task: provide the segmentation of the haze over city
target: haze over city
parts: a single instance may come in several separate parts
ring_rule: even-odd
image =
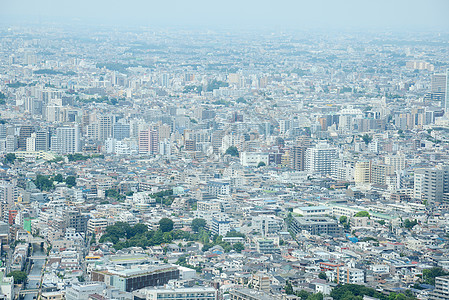
[[[104,1],[0,1],[0,299],[103,300],[375,300],[449,300],[449,10],[449,0],[353,1],[252,1]]]

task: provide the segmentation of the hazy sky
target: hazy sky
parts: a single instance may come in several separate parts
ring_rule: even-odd
[[[416,30],[423,31],[431,30],[449,32],[449,0],[312,0],[308,1],[280,0],[273,1],[261,0],[164,0],[157,1],[149,0],[27,0],[0,0],[0,17],[3,24],[20,22],[24,20],[41,23],[48,21],[56,21],[71,24],[84,23],[96,25],[103,24],[156,26],[161,27],[244,29],[368,29]]]

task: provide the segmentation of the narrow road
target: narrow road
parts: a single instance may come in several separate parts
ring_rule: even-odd
[[[43,268],[45,261],[46,254],[43,249],[40,248],[40,245],[34,244],[33,247],[33,252],[32,256],[31,260],[33,263],[31,267],[30,271],[28,275],[28,281],[25,288],[27,290],[33,290],[37,289],[37,290],[26,294],[24,298],[26,300],[31,300],[37,298],[39,286],[41,278],[43,272]]]

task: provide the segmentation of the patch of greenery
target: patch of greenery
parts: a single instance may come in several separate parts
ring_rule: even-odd
[[[11,277],[11,275],[14,279],[14,284],[19,284],[25,282],[26,282],[27,278],[27,273],[22,271],[11,271],[7,276],[7,277]]]

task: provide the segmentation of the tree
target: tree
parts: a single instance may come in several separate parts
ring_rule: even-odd
[[[434,267],[430,269],[424,269],[423,272],[423,282],[427,284],[435,285],[435,277],[444,276],[449,275],[449,272],[445,272],[441,267]]]
[[[362,136],[362,139],[365,143],[367,145],[372,141],[372,137],[371,137],[367,134],[366,134]]]
[[[53,177],[53,180],[57,182],[63,182],[64,179],[62,175],[61,174],[57,174],[57,175]]]
[[[367,211],[361,211],[357,212],[354,216],[355,217],[368,217],[369,219],[370,215]]]
[[[309,300],[323,300],[324,298],[323,294],[322,293],[318,293],[316,294],[312,294],[306,299]]]
[[[242,243],[238,242],[234,244],[233,247],[233,248],[236,252],[241,253],[243,249],[244,251],[245,247]]]
[[[409,219],[406,219],[403,224],[403,226],[407,229],[411,229],[416,225],[418,224],[417,220],[410,221]]]
[[[296,295],[302,299],[300,300],[305,300],[312,294],[304,290],[302,290],[296,293]]]
[[[291,295],[294,294],[293,288],[290,282],[286,281],[288,282],[286,282],[285,291],[287,295]]]
[[[319,279],[327,280],[327,276],[325,272],[320,272],[318,276]]]
[[[65,180],[65,182],[69,188],[76,186],[76,177],[74,176],[68,176]]]
[[[162,218],[159,222],[159,227],[162,232],[169,232],[173,230],[174,223],[171,219],[167,218]]]
[[[339,218],[339,222],[342,224],[348,223],[347,222],[347,217],[346,216],[342,216]]]
[[[5,162],[8,163],[13,163],[15,161],[16,157],[15,153],[7,153],[5,157]]]
[[[37,175],[35,180],[33,181],[37,188],[42,191],[49,191],[53,189],[54,187],[53,182],[52,178],[51,180],[48,176],[41,175]]]
[[[200,218],[197,218],[193,220],[191,226],[193,231],[197,232],[201,231],[199,230],[206,227],[206,221],[204,219]]]
[[[238,157],[239,156],[239,152],[237,148],[237,147],[234,146],[230,146],[226,151],[225,153],[226,155],[230,155],[234,157]]]
[[[25,282],[27,278],[27,273],[22,271],[11,271],[7,276],[7,277],[11,277],[11,275],[14,279],[14,283],[16,284],[19,284]]]
[[[265,162],[262,161],[258,163],[257,168],[261,167],[266,166]]]
[[[144,233],[148,231],[148,226],[144,224],[140,223],[139,223],[135,225],[134,225],[131,231],[133,236]]]

